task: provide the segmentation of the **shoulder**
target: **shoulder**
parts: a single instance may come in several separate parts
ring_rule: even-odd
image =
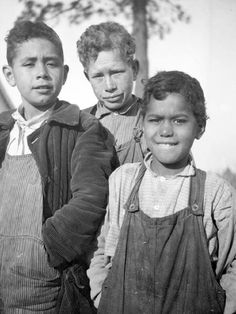
[[[111,183],[114,182],[118,183],[119,182],[121,183],[125,181],[133,181],[137,177],[141,164],[141,162],[138,162],[134,163],[128,163],[124,164],[116,169],[110,176],[109,180]]]
[[[226,180],[217,174],[215,173],[210,172],[206,172],[205,190],[204,197],[205,201],[204,199],[205,204],[207,204],[211,207],[213,211],[219,209],[228,208],[228,209],[232,208],[233,203],[233,199],[234,189],[230,183]]]
[[[97,109],[97,105],[94,105],[92,106],[84,109],[81,111],[85,112],[95,115]]]
[[[80,110],[79,106],[62,100],[59,100],[52,115],[49,120],[53,120],[59,122],[57,123],[66,124],[72,126],[77,126],[79,125],[84,131],[92,127],[90,126],[98,126],[99,124],[98,120],[91,114],[90,113],[83,110]]]
[[[83,127],[87,128],[94,124],[98,126],[100,125],[100,123],[96,117],[87,111],[83,110],[81,110],[80,113],[80,119]]]
[[[5,126],[7,128],[13,124],[14,124],[14,119],[12,117],[12,113],[16,110],[8,110],[10,111],[5,111],[1,113],[0,114],[0,126],[1,128]]]
[[[126,163],[118,168],[114,171],[112,173],[109,178],[109,204],[120,204],[121,208],[123,203],[125,203],[136,181],[136,178],[138,174],[141,164],[142,163]],[[112,211],[115,209],[111,209]]]
[[[217,174],[213,172],[206,172],[206,180],[205,184],[207,189],[213,191],[211,192],[216,194],[222,191],[230,191],[230,193],[233,189],[232,185],[226,180],[218,174]]]

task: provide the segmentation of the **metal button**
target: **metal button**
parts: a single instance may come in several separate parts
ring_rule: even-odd
[[[134,210],[136,208],[135,204],[132,203],[131,205],[130,203],[129,210],[133,211],[131,210]]]

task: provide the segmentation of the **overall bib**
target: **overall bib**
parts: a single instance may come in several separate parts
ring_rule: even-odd
[[[100,314],[187,314],[223,313],[225,300],[225,293],[216,280],[212,267],[203,223],[203,205],[205,173],[199,170],[191,180],[189,203],[188,207],[172,215],[159,218],[151,218],[139,209],[138,192],[140,184],[146,168],[143,163],[135,185],[126,204],[126,212],[122,226],[119,240],[115,255],[112,262],[112,267],[103,285],[102,294],[98,312]]]
[[[0,170],[0,300],[0,312],[5,314],[12,313],[16,314],[39,313],[51,314],[55,312],[56,301],[60,287],[60,277],[59,272],[49,266],[47,260],[47,256],[42,239],[41,232],[42,228],[43,202],[41,179],[36,163],[32,155],[10,156],[6,154],[5,159]]]

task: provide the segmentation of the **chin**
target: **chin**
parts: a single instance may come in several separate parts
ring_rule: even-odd
[[[108,104],[110,105],[104,104],[106,108],[107,108],[112,111],[116,111],[122,109],[123,105],[119,104],[120,105],[116,104]]]

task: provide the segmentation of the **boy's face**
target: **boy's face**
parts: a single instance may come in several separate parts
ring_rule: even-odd
[[[136,80],[137,75],[138,71],[138,64],[134,61],[132,65],[127,63],[128,62],[121,58],[119,50],[115,49],[116,50],[102,51],[98,54],[97,60],[93,61],[91,59],[86,75],[90,82],[94,92],[99,101],[103,103],[109,110],[114,111],[127,107],[131,104],[132,98],[133,81]]]
[[[174,93],[168,95],[166,99],[162,100],[157,100],[153,97],[150,99],[144,119],[144,134],[147,144],[147,146],[153,154],[153,161],[152,166],[153,170],[161,175],[174,175],[183,169],[187,164],[190,151],[195,138],[199,139],[204,131],[205,130],[199,127],[190,107],[185,101],[182,95]]]
[[[34,38],[20,44],[16,50],[16,54],[12,66],[5,66],[3,69],[6,78],[11,86],[17,86],[22,98],[23,105],[26,111],[31,110],[31,116],[34,115],[34,111],[45,111],[53,105],[62,87],[66,80],[68,70],[67,66],[64,66],[63,61],[54,44],[43,38]]]

